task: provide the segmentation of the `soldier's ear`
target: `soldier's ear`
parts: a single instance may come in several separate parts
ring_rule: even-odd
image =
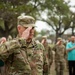
[[[19,24],[17,27],[18,31],[20,31],[21,27]]]

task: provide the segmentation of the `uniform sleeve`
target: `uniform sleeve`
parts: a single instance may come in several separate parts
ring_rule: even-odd
[[[54,51],[56,51],[56,45],[54,45],[52,49]]]
[[[14,40],[8,41],[4,43],[1,45],[0,46],[0,58],[2,59],[6,58],[11,54],[15,52],[17,50],[22,47],[25,47],[26,45],[26,41],[25,41],[22,39],[17,39],[19,40]]]
[[[45,53],[45,49],[43,45],[42,44],[43,49],[42,47],[43,51],[43,65],[46,64],[48,64],[48,59]]]
[[[66,60],[67,55],[66,48],[64,45],[64,57]]]
[[[42,75],[43,67],[43,50],[44,48],[42,44],[40,43],[36,43],[36,45],[32,59],[33,57],[33,60],[32,60],[35,65],[36,63],[36,66],[32,69],[36,70],[34,71],[38,73],[37,75]]]
[[[49,56],[49,60],[51,64],[53,61],[53,53],[51,47],[49,45],[49,51],[48,49]]]

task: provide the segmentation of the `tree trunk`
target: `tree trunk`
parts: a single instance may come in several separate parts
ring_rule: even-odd
[[[9,36],[9,31],[10,33],[8,26],[9,28],[9,22],[8,21],[4,21],[5,31],[4,36],[7,37]]]
[[[72,27],[72,37],[74,34],[74,27]]]
[[[56,33],[56,37],[55,44],[57,41],[57,39],[59,36],[60,38],[63,33],[59,33],[59,30],[57,28]]]
[[[56,30],[56,34],[55,43],[57,42],[57,38],[59,37],[58,30]]]

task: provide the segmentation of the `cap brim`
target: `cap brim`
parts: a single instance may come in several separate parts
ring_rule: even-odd
[[[26,26],[26,24],[22,26],[27,27],[38,27],[34,25],[36,24],[27,24]]]

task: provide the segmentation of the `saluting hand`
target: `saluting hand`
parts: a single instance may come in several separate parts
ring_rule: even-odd
[[[30,32],[32,28],[33,27],[28,27],[22,34],[22,38],[26,39],[27,40],[30,34]]]
[[[6,38],[4,37],[2,37],[0,43],[1,44],[5,42],[6,42]]]
[[[55,44],[58,45],[62,44],[61,43],[61,41],[59,41]]]

